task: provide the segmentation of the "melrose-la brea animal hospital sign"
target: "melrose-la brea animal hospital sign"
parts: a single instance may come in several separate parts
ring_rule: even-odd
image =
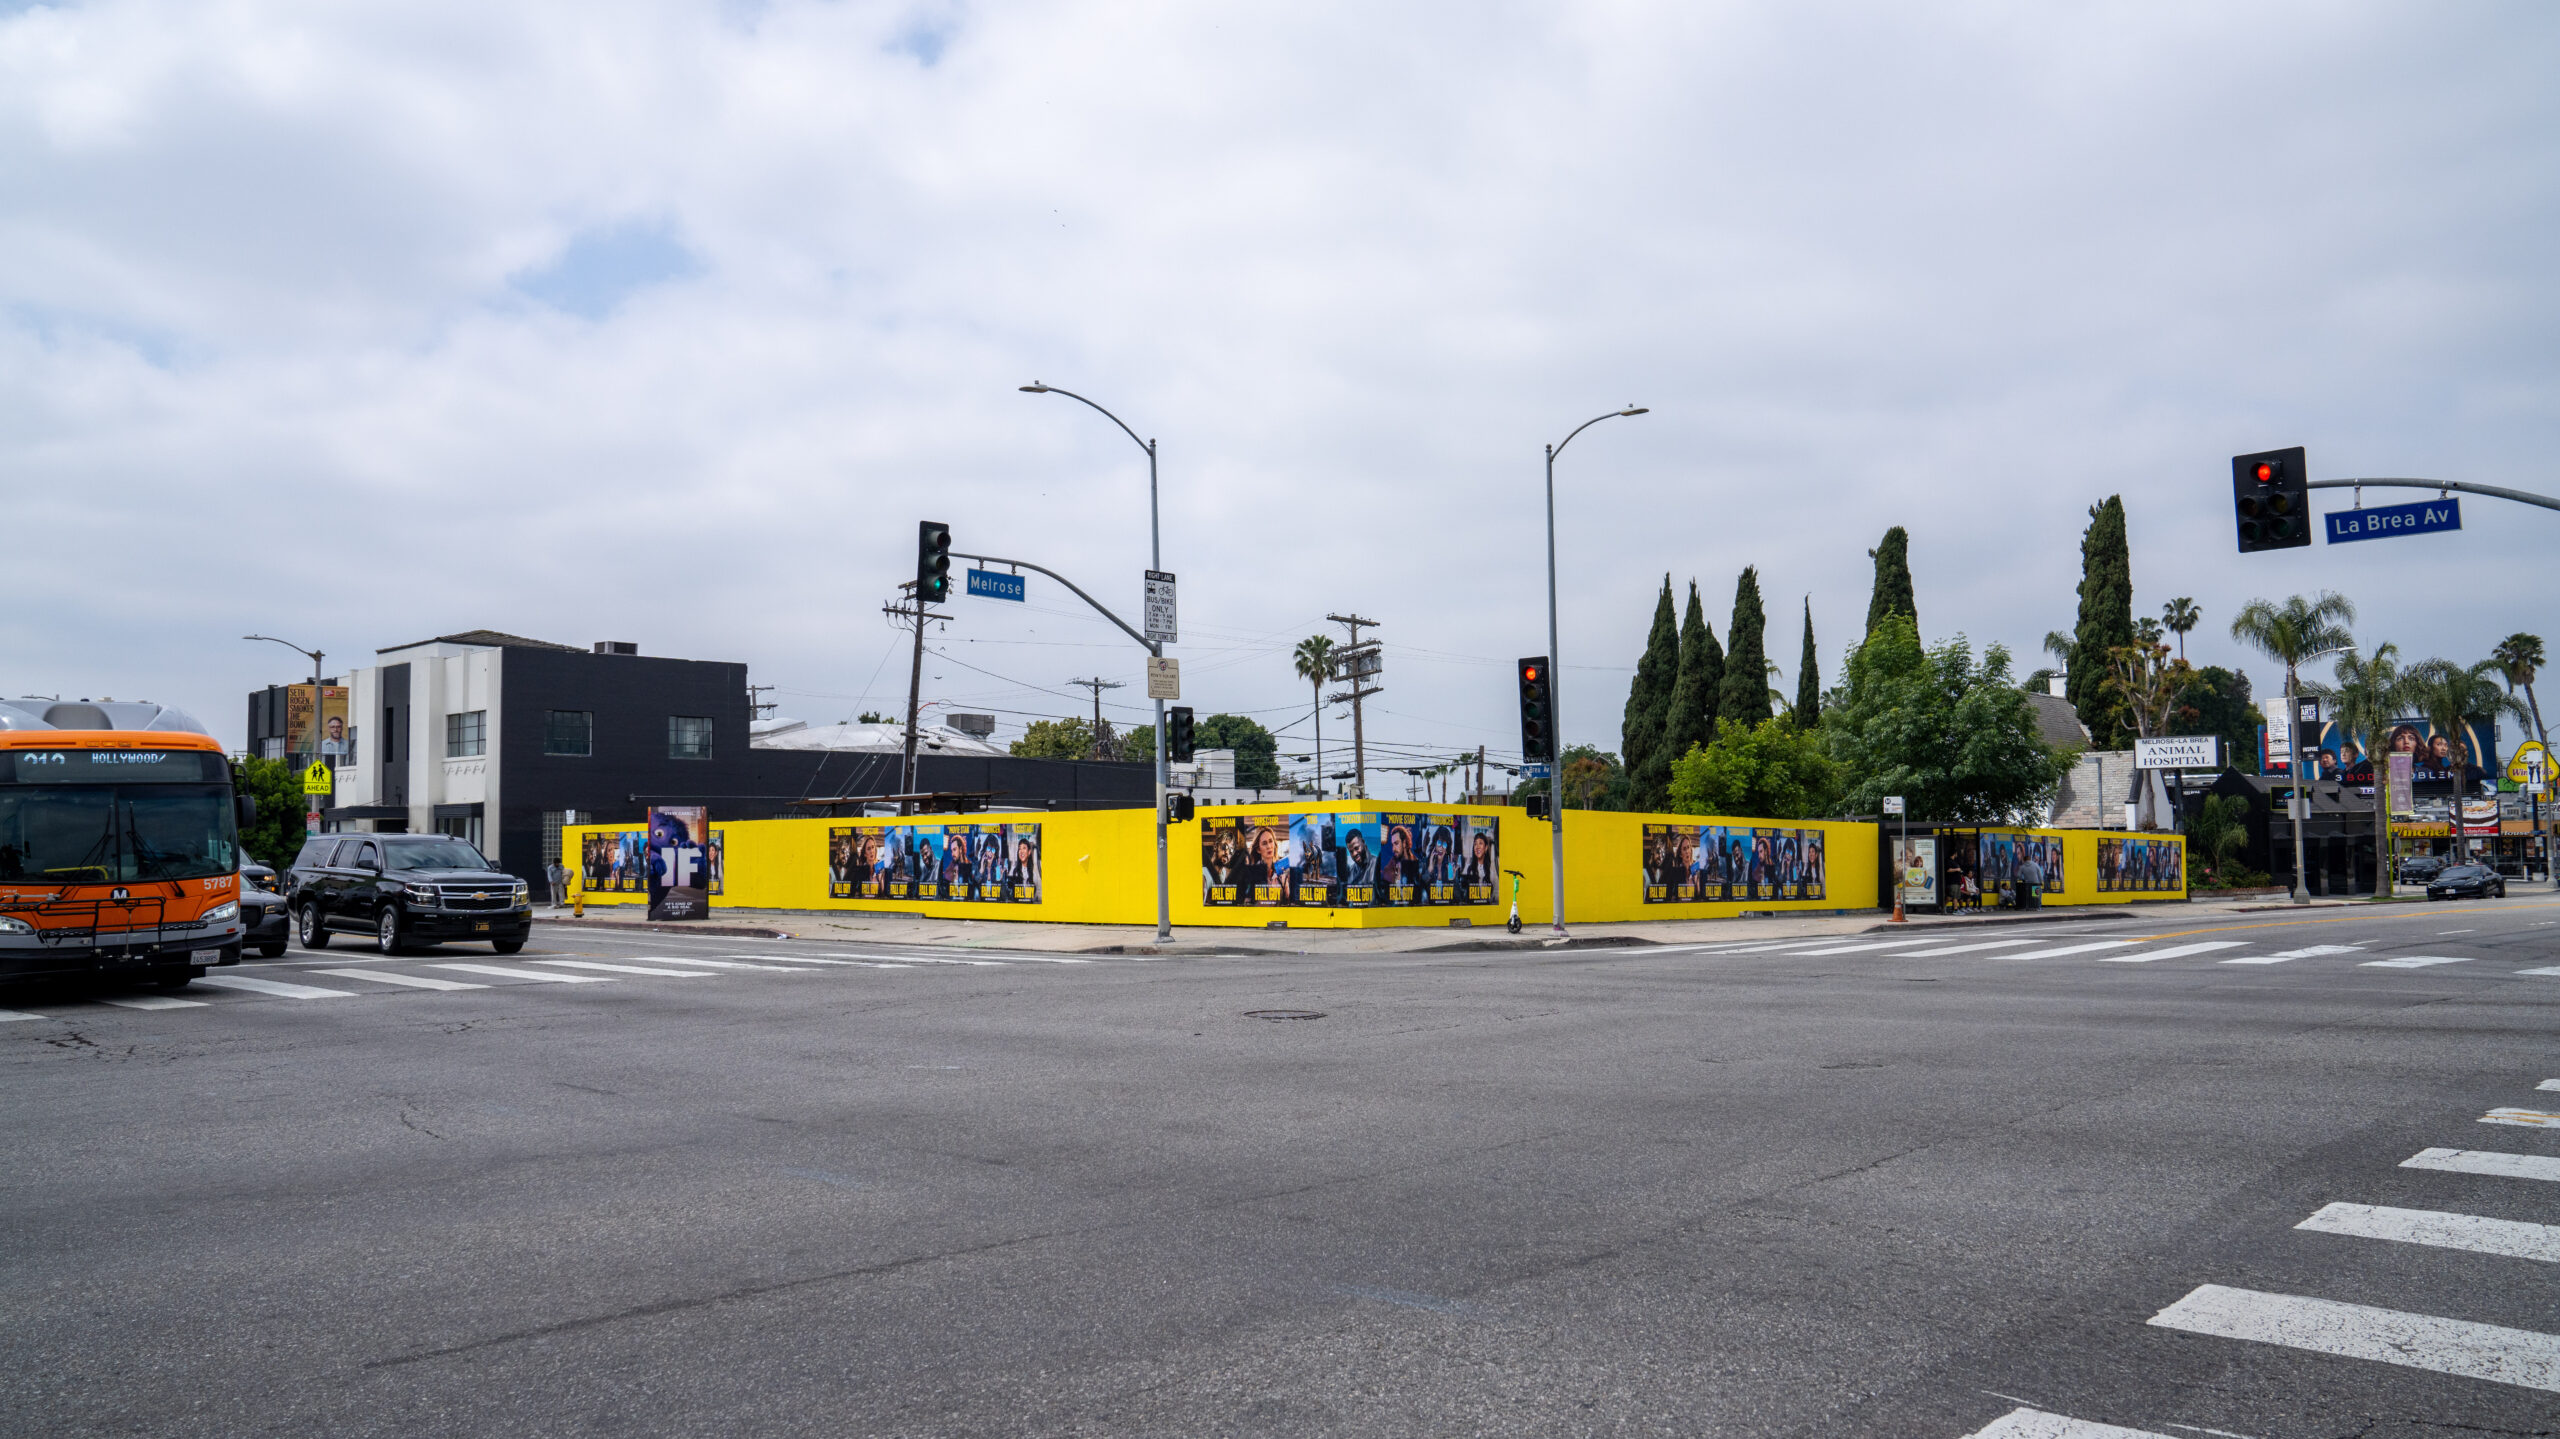
[[[2219,767],[2218,739],[2214,736],[2176,736],[2136,739],[2136,766],[2140,769],[2211,769]]]

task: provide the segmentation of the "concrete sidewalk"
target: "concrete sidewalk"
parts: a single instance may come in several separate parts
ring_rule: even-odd
[[[1571,926],[1571,939],[1559,945],[1537,924],[1514,936],[1495,926],[1358,929],[1177,926],[1173,944],[1159,947],[1153,927],[943,918],[861,912],[719,909],[704,923],[649,924],[626,906],[591,908],[583,920],[561,911],[537,911],[537,920],[555,932],[579,929],[733,935],[823,941],[1060,953],[1163,953],[1334,954],[1453,952],[1712,944],[1861,934],[1894,928],[1883,911],[1778,915],[1764,917],[1580,923]],[[2177,917],[2183,919],[2294,908],[2252,897],[2241,900],[2154,903],[1916,916],[1898,928],[1914,932]],[[2320,901],[2313,908],[2343,908],[2347,901]]]

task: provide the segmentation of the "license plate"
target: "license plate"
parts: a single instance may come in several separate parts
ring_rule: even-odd
[[[474,928],[475,932],[488,932],[491,928],[490,923],[484,921],[475,923]]]

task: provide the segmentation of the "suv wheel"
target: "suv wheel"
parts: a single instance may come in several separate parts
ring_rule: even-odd
[[[406,937],[403,931],[399,911],[395,906],[385,906],[379,918],[376,931],[377,948],[383,955],[397,955],[406,948]]]
[[[318,903],[309,901],[301,907],[297,916],[298,938],[304,949],[315,950],[325,949],[330,941],[330,934],[322,918]]]

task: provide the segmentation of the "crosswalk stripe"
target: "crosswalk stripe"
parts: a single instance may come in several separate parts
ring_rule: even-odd
[[[2540,1082],[2536,1087],[2538,1091],[2560,1091],[2560,1079],[2547,1079]]]
[[[1879,942],[1866,942],[1848,945],[1799,950],[1795,952],[1806,955],[1830,955],[1879,950],[1904,949],[1935,943],[1935,940],[1903,938]]]
[[[1968,943],[1910,952],[1898,957],[1934,957],[2032,945],[2046,941],[2033,939],[2006,939]]]
[[[667,977],[717,977],[713,974],[702,970],[687,970],[594,961],[560,959],[535,961],[545,965],[644,976]]]
[[[354,997],[354,991],[308,986],[235,975],[204,975],[194,982],[210,987],[234,990],[300,1000],[307,1000],[340,997]]]
[[[12,1011],[0,1011],[0,1023],[41,1019],[46,1016],[31,1013]]]
[[[606,976],[565,974],[494,965],[454,962],[433,965],[441,969],[523,980],[558,983],[608,983],[617,981]]]
[[[2301,1230],[2546,1261],[2560,1260],[2560,1226],[2503,1220],[2465,1214],[2332,1202],[2295,1227]]]
[[[658,957],[639,957],[643,962],[681,964],[720,969],[760,970],[780,972],[819,972],[812,967],[729,960],[707,959],[662,959]]]
[[[2369,1306],[2204,1284],[2146,1322],[2153,1326],[2366,1360],[2560,1393],[2560,1336],[2396,1311]]]
[[[2119,955],[2102,956],[2102,962],[2133,963],[2145,963],[2215,951],[2243,945],[2247,941],[2204,941],[2158,950],[2148,950]]]
[[[115,1006],[140,1010],[164,1010],[191,1007],[206,1007],[206,1002],[163,996],[136,996],[132,997],[105,997],[101,1002]]]
[[[2401,1163],[2403,1167],[2560,1182],[2560,1158],[2503,1152],[2457,1150],[2431,1147]]]
[[[2437,956],[2401,956],[2363,962],[2357,967],[2377,967],[2413,969],[2433,966],[2471,962],[2468,958]]]
[[[2514,972],[2520,976],[2560,976],[2560,966],[2553,966],[2521,970]]]
[[[2252,965],[2269,965],[2286,962],[2296,959],[2361,952],[2363,945],[2312,945],[2300,948],[2263,955],[2236,958],[2220,962],[2227,964]]]
[[[476,990],[490,987],[479,983],[456,981],[385,971],[350,969],[323,969],[310,972],[342,978],[364,980],[393,985],[442,991]]]
[[[2154,1432],[2074,1419],[2022,1406],[1963,1438],[1968,1439],[2170,1439]]]
[[[2024,961],[2066,956],[2103,950],[2120,948],[2137,942],[2124,939],[2109,939],[2028,952],[2023,954],[2002,955],[2001,959],[2009,961]]]
[[[2478,1122],[2541,1128],[2560,1128],[2560,1114],[2512,1107],[2500,1107],[2483,1116]]]

